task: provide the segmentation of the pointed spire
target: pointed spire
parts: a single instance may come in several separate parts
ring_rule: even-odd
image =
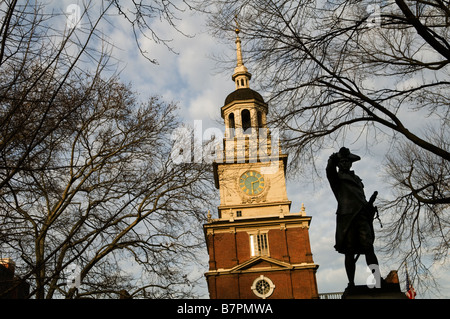
[[[241,43],[241,41],[239,35],[240,31],[237,19],[237,17],[235,18],[236,22],[236,27],[235,31],[236,35],[236,42],[237,64],[236,68],[234,69],[234,73],[232,77],[232,79],[236,84],[236,89],[245,88],[249,88],[249,80],[251,79],[251,75],[248,71],[243,62]]]
[[[239,32],[240,32],[239,28],[236,28],[235,31],[236,35],[236,39],[235,44],[236,42],[237,58],[237,65],[238,67],[243,65],[242,51],[241,46],[241,41],[239,36]]]

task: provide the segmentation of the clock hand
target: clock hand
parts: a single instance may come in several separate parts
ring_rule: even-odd
[[[252,182],[251,183],[251,187],[253,193],[255,191],[253,185],[255,183],[259,181],[257,180]]]

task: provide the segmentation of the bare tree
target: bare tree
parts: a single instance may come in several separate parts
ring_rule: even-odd
[[[109,37],[104,34],[100,25],[111,23],[110,19],[116,15],[125,15],[136,36],[136,40],[139,46],[139,33],[149,32],[156,43],[162,43],[169,47],[170,39],[162,39],[151,27],[151,21],[155,19],[166,20],[168,24],[176,29],[176,13],[185,10],[182,6],[178,6],[170,1],[152,1],[149,5],[145,2],[133,3],[129,8],[120,1],[87,1],[76,7],[79,11],[67,12],[56,3],[43,4],[26,2],[22,4],[12,0],[0,2],[1,23],[0,62],[2,84],[0,88],[0,97],[9,104],[2,109],[1,125],[5,134],[0,142],[0,150],[14,149],[14,155],[8,153],[9,160],[15,164],[4,164],[8,171],[0,183],[0,189],[6,183],[33,153],[47,134],[58,127],[60,121],[78,107],[80,102],[75,103],[57,118],[51,113],[59,92],[64,88],[69,77],[90,77],[92,84],[111,67],[111,49],[115,44],[108,41]],[[141,51],[151,62],[157,63],[150,53]],[[22,120],[26,120],[28,131],[24,133]],[[22,106],[25,102],[29,107],[25,114]],[[33,107],[37,108],[39,112],[34,112]],[[51,118],[47,124],[47,117]]]
[[[202,242],[199,232],[207,201],[209,172],[197,164],[174,165],[171,160],[170,134],[179,124],[176,120],[175,105],[166,104],[154,98],[138,108],[131,92],[121,84],[110,80],[96,85],[89,100],[72,117],[72,122],[48,136],[45,155],[37,169],[22,170],[9,181],[2,195],[2,209],[6,214],[2,215],[2,254],[15,257],[26,263],[21,272],[24,277],[32,280],[32,294],[39,298],[51,298],[59,294],[71,298],[75,291],[67,288],[67,267],[72,264],[79,266],[81,284],[77,292],[77,297],[94,296],[115,296],[124,288],[134,295],[152,297],[170,297],[185,296],[188,280],[182,263],[193,260]],[[139,267],[137,273],[127,274],[127,268],[132,268],[133,261]],[[139,278],[141,285],[135,285]]]
[[[198,163],[173,164],[171,157],[171,133],[179,124],[175,105],[154,97],[147,101],[140,101],[130,87],[122,84],[115,75],[106,77],[111,57],[107,47],[114,44],[99,41],[104,38],[99,26],[106,18],[106,14],[119,5],[117,1],[105,2],[99,7],[88,1],[79,13],[84,26],[66,25],[66,16],[42,4],[4,0],[0,5],[1,16],[0,77],[0,256],[16,259],[18,275],[31,284],[30,297],[45,298],[117,297],[125,291],[133,297],[170,298],[193,296],[195,277],[190,275],[190,267],[195,267],[198,250],[203,244],[200,224],[205,216],[212,180],[209,170]],[[80,281],[71,285],[71,268],[76,267]],[[152,19],[149,10],[145,19]]]
[[[410,242],[408,253],[402,257],[414,258],[421,256],[425,251],[433,253],[435,260],[443,260],[448,256],[449,236],[450,173],[448,169],[450,150],[448,143],[449,117],[449,77],[450,45],[449,41],[450,19],[449,1],[345,1],[337,0],[320,2],[307,0],[292,1],[274,0],[248,1],[229,1],[211,0],[202,6],[211,13],[210,24],[213,33],[221,38],[234,29],[237,15],[241,33],[247,44],[246,56],[262,92],[268,93],[272,107],[272,125],[277,125],[284,134],[284,146],[291,156],[294,170],[313,165],[317,154],[324,150],[362,139],[369,150],[373,144],[385,143],[389,149],[386,170],[393,184],[393,194],[379,194],[385,197],[385,205],[382,214],[386,217],[393,216],[386,228],[389,238],[387,247],[393,253],[400,245]],[[421,241],[421,250],[417,249],[419,236],[433,238],[425,248],[425,241]],[[416,223],[418,215],[428,223]],[[407,237],[400,235],[406,231],[416,235]],[[430,126],[436,128],[434,134],[428,134]]]

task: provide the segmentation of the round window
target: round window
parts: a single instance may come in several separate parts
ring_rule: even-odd
[[[255,295],[259,297],[264,299],[269,297],[273,292],[275,286],[272,281],[268,278],[262,275],[257,278],[254,281],[251,288]]]

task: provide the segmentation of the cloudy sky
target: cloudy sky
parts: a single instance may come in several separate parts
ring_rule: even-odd
[[[125,82],[131,82],[134,89],[140,93],[143,98],[155,94],[162,96],[165,101],[174,101],[178,103],[183,121],[191,126],[196,121],[202,121],[203,130],[212,127],[222,128],[220,110],[226,96],[236,88],[231,80],[232,68],[227,70],[219,66],[213,57],[222,56],[235,57],[234,41],[219,41],[208,34],[204,17],[191,11],[180,15],[181,19],[178,23],[178,28],[192,37],[184,36],[165,24],[156,22],[153,26],[160,35],[173,40],[170,44],[176,53],[171,52],[163,45],[158,45],[147,39],[140,37],[142,48],[147,51],[150,57],[158,61],[157,65],[151,63],[140,55],[129,25],[124,19],[114,19],[114,25],[107,25],[107,34],[117,47],[113,50],[113,56],[120,61],[121,79]],[[310,237],[314,261],[319,267],[317,274],[319,293],[343,291],[347,284],[343,256],[334,251],[334,235],[336,202],[323,173],[320,179],[307,177],[288,179],[287,187],[289,198],[292,202],[291,212],[298,212],[303,202],[308,215],[313,216],[310,228]],[[353,152],[361,156],[362,160],[354,165],[355,172],[362,178],[365,185],[367,198],[374,190],[383,191],[383,178],[380,174],[380,160],[384,150],[375,148],[369,155],[361,144],[349,145]],[[450,281],[447,268],[439,267],[434,272],[441,285],[440,295],[422,294],[418,290],[418,297],[443,297],[450,298]],[[358,261],[356,284],[365,284],[369,274],[363,257]],[[401,265],[393,264],[379,256],[382,276],[386,276],[391,269],[398,269]],[[316,166],[325,168],[328,157],[334,150],[324,150],[317,158]],[[404,268],[399,268],[400,281],[404,282],[405,277]],[[206,282],[203,288],[205,297],[207,296]],[[252,83],[258,82],[257,77],[252,77]],[[245,51],[245,37],[241,39]],[[213,208],[205,208],[205,213],[210,209],[214,212]],[[251,65],[246,65],[252,73]]]

